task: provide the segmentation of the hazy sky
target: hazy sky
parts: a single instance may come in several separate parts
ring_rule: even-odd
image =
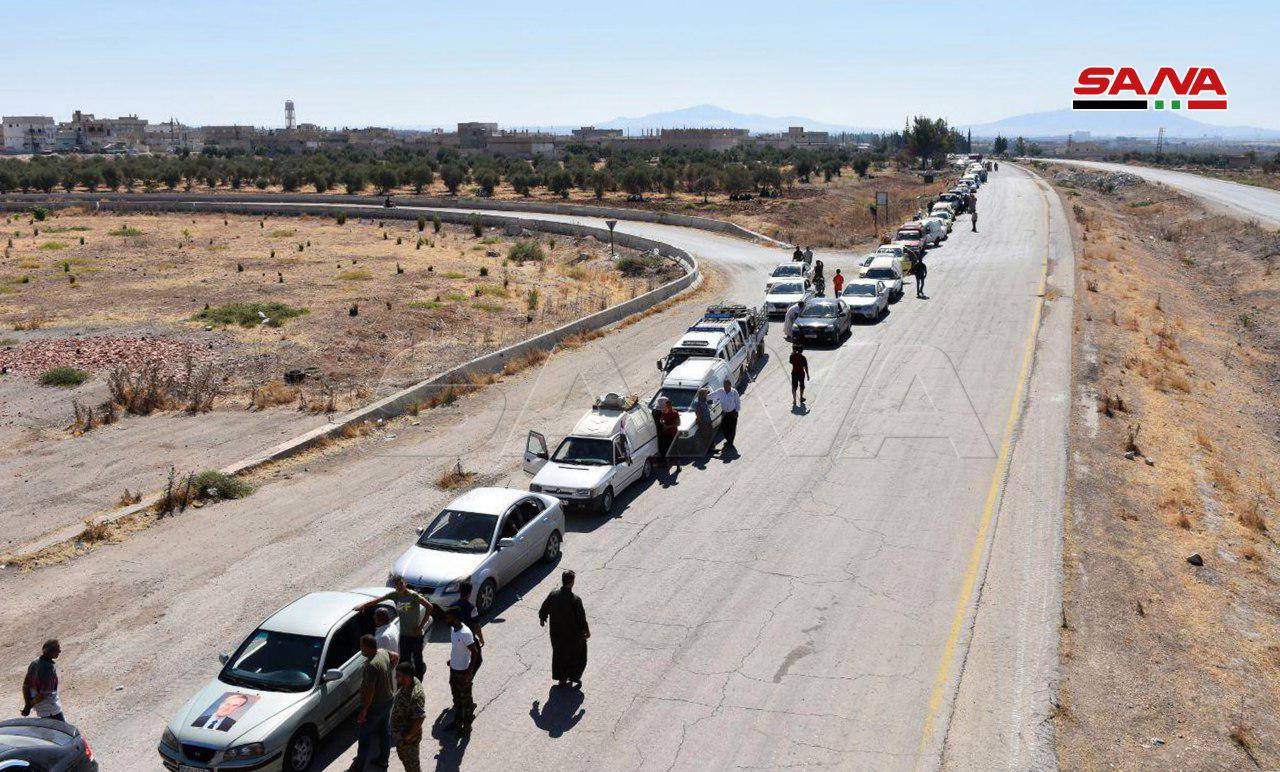
[[[1209,116],[1210,122],[1280,127],[1280,100],[1276,99],[1280,2],[1031,1],[973,2],[923,0],[727,2],[650,0],[624,3],[491,0],[437,2],[219,0],[215,2],[59,1],[5,3],[0,114],[48,114],[64,121],[75,108],[104,115],[135,113],[155,121],[173,116],[189,123],[283,124],[283,100],[295,100],[300,121],[329,125],[450,125],[459,120],[489,120],[518,125],[582,124],[711,102],[739,112],[801,115],[851,125],[898,127],[909,112],[942,115],[960,124],[993,120],[1019,113],[1068,107],[1078,68],[1098,64],[1157,66],[1215,65],[1230,95],[1231,111]]]

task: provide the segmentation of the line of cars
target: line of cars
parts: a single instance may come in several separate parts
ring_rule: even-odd
[[[681,414],[680,433],[686,437],[694,432],[693,399],[699,388],[716,389],[727,379],[738,383],[763,354],[768,321],[761,310],[725,304],[709,308],[658,363],[663,382],[648,403],[613,393],[600,396],[551,454],[544,434],[532,430],[527,439],[522,466],[533,475],[528,491],[494,487],[476,488],[458,496],[418,529],[415,541],[396,559],[387,584],[399,577],[434,603],[449,609],[460,603],[464,581],[472,584],[471,600],[481,615],[491,611],[500,589],[538,562],[554,563],[560,558],[568,509],[612,510],[616,495],[652,474],[658,434],[651,410],[658,397],[667,397]],[[399,635],[395,604],[388,601],[360,608],[386,594],[386,587],[369,587],[340,592],[312,592],[284,606],[256,627],[232,653],[220,655],[221,671],[190,698],[166,725],[158,749],[162,765],[173,772],[220,770],[282,770],[306,772],[315,762],[321,738],[343,723],[357,709],[361,674],[360,637],[375,632],[374,611],[386,608],[392,619],[389,635]],[[713,425],[718,425],[722,412],[712,399]]]

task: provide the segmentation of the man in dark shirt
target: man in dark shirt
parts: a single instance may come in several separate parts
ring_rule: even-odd
[[[29,665],[23,684],[23,705],[20,715],[27,716],[34,710],[37,717],[63,721],[64,717],[59,698],[59,679],[54,660],[62,653],[58,639],[49,639],[43,644],[41,656]]]
[[[927,266],[922,259],[915,262],[912,268],[912,272],[916,280],[916,294],[918,299],[929,299],[924,291],[925,281],[927,274]]]
[[[803,354],[803,349],[799,346],[795,346],[790,356],[791,374],[791,387],[793,398],[793,407],[797,406],[797,389],[800,403],[806,402],[804,394],[805,388],[805,381],[810,377],[807,359]]]
[[[360,639],[360,649],[366,660],[362,673],[361,706],[358,719],[359,729],[357,752],[350,768],[350,772],[364,772],[367,763],[372,759],[374,766],[386,768],[389,763],[391,740],[389,725],[389,715],[393,697],[391,677],[391,664],[388,652],[378,648],[376,637],[366,634]]]
[[[552,677],[562,686],[572,684],[581,689],[582,677],[587,661],[587,643],[590,633],[582,600],[572,592],[576,576],[572,570],[566,570],[562,575],[562,586],[548,595],[539,610],[540,625],[546,626],[548,619],[551,623],[550,633],[552,648]]]

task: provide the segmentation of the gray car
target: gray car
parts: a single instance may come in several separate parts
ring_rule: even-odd
[[[810,342],[838,344],[851,329],[851,315],[849,306],[842,300],[834,298],[817,298],[807,302],[801,314],[796,320],[792,330],[792,339],[797,342]]]

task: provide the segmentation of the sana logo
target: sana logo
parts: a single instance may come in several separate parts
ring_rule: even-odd
[[[1227,110],[1227,92],[1215,67],[1191,67],[1181,70],[1171,67],[1160,67],[1145,81],[1136,68],[1128,67],[1092,66],[1083,68],[1079,73],[1074,91],[1077,97],[1103,97],[1099,98],[1075,98],[1072,104],[1073,110],[1146,110],[1150,109]]]

